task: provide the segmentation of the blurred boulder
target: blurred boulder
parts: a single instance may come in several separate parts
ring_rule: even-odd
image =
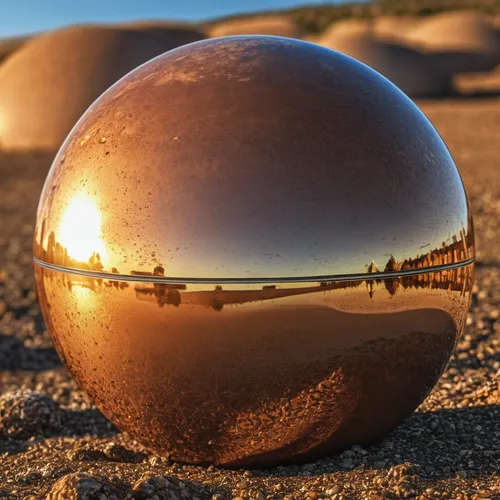
[[[325,31],[321,39],[328,40],[341,36],[373,33],[374,22],[373,19],[363,19],[353,18],[339,21],[332,23]]]
[[[400,44],[382,41],[370,33],[359,32],[350,34],[331,32],[320,40],[320,44],[348,55],[366,64],[382,74],[407,94],[412,97],[436,97],[448,94],[451,89],[451,80],[438,69],[428,57],[417,51]]]
[[[0,149],[11,150],[25,150],[56,151],[78,119],[93,101],[110,86],[127,73],[141,64],[171,48],[150,35],[130,30],[93,26],[75,26],[43,34],[27,42],[0,66]]]
[[[500,35],[492,24],[491,20],[478,12],[456,11],[432,16],[418,24],[414,29],[409,31],[406,38],[408,44],[432,54],[436,63],[448,74],[481,71],[489,71],[500,62]]]
[[[6,58],[12,54],[22,46],[30,37],[10,37],[1,39],[0,40],[0,63],[2,63]]]
[[[210,37],[217,37],[239,35],[259,34],[280,36],[292,38],[300,38],[303,32],[293,20],[286,16],[276,16],[263,16],[248,18],[238,18],[219,22],[211,26],[208,30]]]
[[[496,67],[496,68],[489,72],[459,74],[455,80],[455,85],[458,91],[464,95],[474,95],[478,96],[485,95],[500,95],[500,65]]]
[[[146,34],[152,36],[165,45],[165,50],[169,50],[174,48],[204,39],[206,35],[200,27],[195,24],[177,22],[173,21],[138,21],[129,23],[120,23],[117,27]]]
[[[404,41],[409,31],[413,30],[420,24],[421,20],[420,18],[411,16],[380,16],[374,19],[373,31],[376,36],[382,39],[390,41],[397,41],[399,42]]]

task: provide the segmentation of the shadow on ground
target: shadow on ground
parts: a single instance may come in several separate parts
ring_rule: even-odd
[[[11,335],[0,335],[0,371],[8,370],[15,371],[39,371],[46,370],[61,366],[61,362],[55,350],[50,347],[36,348],[38,347],[26,347],[21,339]]]
[[[416,412],[382,441],[374,443],[366,448],[354,447],[354,449],[318,462],[313,467],[303,466],[293,466],[279,467],[268,472],[272,476],[292,476],[303,475],[304,469],[310,474],[322,474],[326,472],[347,472],[357,470],[384,469],[394,465],[409,463],[415,464],[423,478],[436,480],[459,476],[494,474],[500,470],[500,405],[489,405],[454,409],[446,409],[434,412]]]

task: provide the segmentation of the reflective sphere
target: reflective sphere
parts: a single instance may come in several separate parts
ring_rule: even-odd
[[[313,44],[284,38],[253,36],[207,40],[173,50],[136,69],[102,95],[78,122],[56,157],[45,185],[39,207],[34,249],[39,297],[49,331],[67,368],[107,417],[140,441],[181,461],[239,467],[306,461],[384,436],[416,408],[437,381],[464,326],[473,279],[474,243],[472,223],[462,182],[448,150],[428,120],[406,96],[376,72],[346,56]]]

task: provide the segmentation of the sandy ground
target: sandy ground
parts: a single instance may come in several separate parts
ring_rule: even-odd
[[[478,248],[477,276],[472,305],[465,332],[445,373],[431,395],[410,418],[382,441],[366,448],[356,446],[340,455],[307,465],[280,467],[270,470],[231,471],[177,464],[150,452],[117,430],[93,406],[70,378],[58,359],[44,326],[34,293],[31,260],[31,239],[36,203],[50,160],[42,155],[0,155],[0,418],[0,498],[102,499],[109,498],[175,499],[284,498],[337,499],[374,498],[500,498],[500,399],[498,389],[500,364],[500,97],[418,102],[447,142],[461,170],[475,216]]]

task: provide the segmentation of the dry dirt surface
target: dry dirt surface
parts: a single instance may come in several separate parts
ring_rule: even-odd
[[[490,97],[419,102],[447,142],[458,163],[468,190],[475,218],[478,248],[477,278],[467,327],[452,359],[436,388],[416,412],[382,441],[365,448],[359,446],[315,463],[264,470],[227,470],[177,464],[147,450],[118,430],[99,413],[71,379],[57,357],[43,323],[34,289],[31,257],[31,240],[37,200],[50,160],[46,155],[1,155],[0,163],[0,498],[19,499],[215,499],[368,499],[391,498],[449,499],[500,498],[500,403],[498,383],[500,366],[500,98]]]

